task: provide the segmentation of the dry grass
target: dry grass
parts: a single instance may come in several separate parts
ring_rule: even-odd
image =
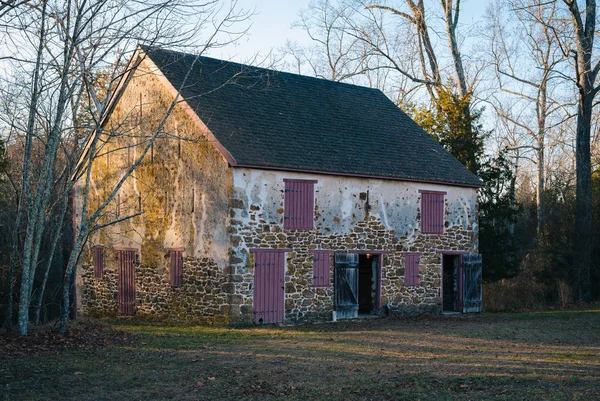
[[[11,400],[81,399],[100,400],[208,399],[221,400],[286,398],[291,399],[343,400],[428,399],[524,399],[589,400],[600,399],[600,309],[582,311],[563,311],[516,314],[492,314],[463,317],[435,317],[416,319],[376,319],[287,327],[267,327],[236,329],[199,326],[162,326],[133,321],[113,322],[116,328],[136,335],[134,344],[111,345],[93,350],[64,351],[58,354],[39,353],[0,360],[0,399]]]

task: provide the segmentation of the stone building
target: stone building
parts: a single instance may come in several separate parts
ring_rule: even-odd
[[[477,190],[481,182],[378,90],[159,49],[140,48],[132,61],[133,69],[121,80],[122,94],[114,100],[110,117],[104,123],[102,146],[95,159],[88,200],[91,204],[104,200],[114,183],[142,152],[145,141],[160,125],[177,95],[177,103],[160,131],[166,133],[153,143],[133,175],[127,179],[112,203],[110,220],[131,214],[136,216],[99,230],[91,236],[77,272],[77,300],[79,312],[90,315],[136,315],[183,321],[243,323],[264,323],[338,319],[368,314],[478,310],[480,306],[481,264],[478,254]],[[110,135],[123,126],[133,135]]]

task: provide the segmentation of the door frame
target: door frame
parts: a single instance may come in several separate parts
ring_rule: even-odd
[[[442,302],[441,314],[444,310],[443,299],[444,277],[444,256],[458,256],[458,289],[457,312],[462,313],[464,301],[463,296],[463,255],[470,253],[467,251],[441,250],[437,250],[436,253],[440,254],[440,264],[441,268],[440,273],[440,282],[439,295]]]
[[[375,314],[381,314],[382,280],[382,267],[383,255],[389,254],[392,252],[388,250],[336,250],[335,253],[346,253],[363,255],[370,254],[374,256],[378,256],[376,272],[376,293],[375,306],[374,308],[376,312]],[[335,260],[334,258],[333,268],[335,269]],[[335,293],[336,289],[334,286],[334,300],[335,298]]]

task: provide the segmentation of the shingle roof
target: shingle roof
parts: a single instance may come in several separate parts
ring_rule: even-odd
[[[160,49],[146,49],[148,56],[186,101],[238,164],[267,168],[316,171],[345,174],[353,174],[479,186],[482,182],[436,142],[379,90],[321,79],[265,69],[204,57],[198,58],[184,86],[184,79],[197,56]]]

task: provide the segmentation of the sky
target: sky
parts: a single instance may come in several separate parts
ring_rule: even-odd
[[[299,19],[300,11],[308,7],[310,0],[239,0],[239,6],[244,9],[255,10],[255,15],[251,17],[252,25],[248,33],[239,43],[220,49],[211,51],[209,55],[213,57],[242,62],[252,59],[257,54],[264,56],[272,50],[276,50],[285,45],[287,40],[295,41],[302,45],[309,45],[310,41],[306,34],[299,28],[292,29],[292,24]],[[482,17],[486,7],[492,0],[462,0],[460,21],[465,24],[470,25]],[[425,5],[434,4],[439,7],[439,0],[431,0]]]

